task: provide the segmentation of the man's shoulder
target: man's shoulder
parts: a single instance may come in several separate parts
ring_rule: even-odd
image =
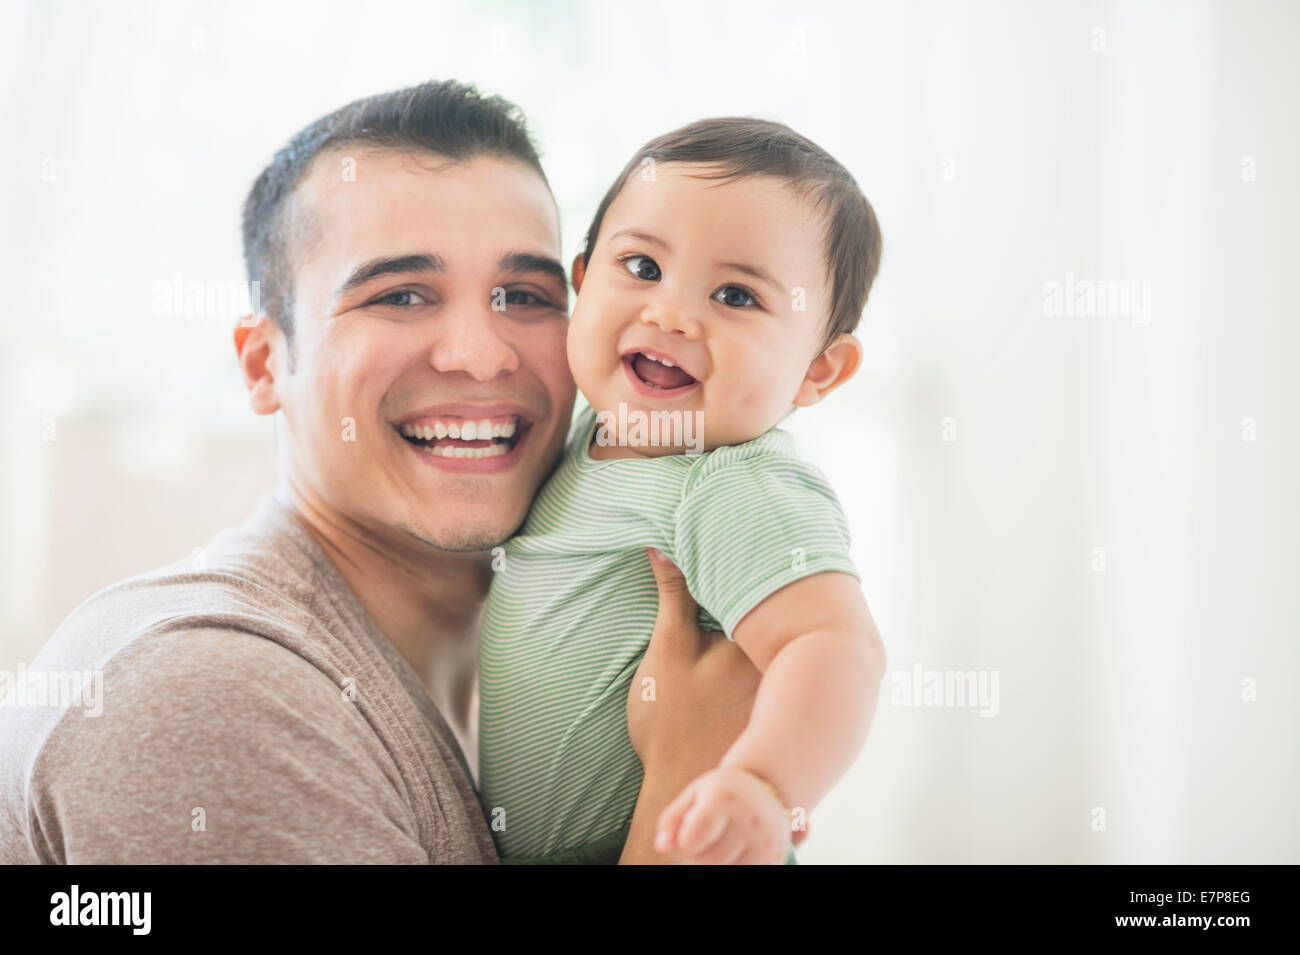
[[[102,666],[143,635],[198,630],[231,630],[273,637],[276,632],[304,632],[315,619],[312,606],[321,598],[319,559],[314,559],[283,505],[267,497],[245,524],[219,533],[204,547],[196,548],[190,556],[112,584],[92,595],[69,614],[42,650],[39,659],[45,666]]]
[[[62,675],[107,684],[106,704],[117,709],[113,723],[188,712],[203,717],[214,700],[223,706],[238,698],[244,707],[311,692],[334,692],[340,675],[331,663],[360,639],[354,618],[336,611],[347,599],[326,593],[333,581],[322,580],[319,560],[285,523],[287,516],[266,499],[248,523],[221,533],[189,558],[122,580],[89,597],[66,618],[25,671],[25,682],[34,687],[53,685]],[[48,735],[56,719],[48,713],[27,723],[29,731],[42,722]],[[0,711],[0,736],[15,727]],[[44,709],[56,710],[60,701],[51,697]],[[34,691],[24,694],[29,702],[39,695]]]
[[[401,773],[353,697],[371,692],[369,683],[357,690],[281,642],[246,629],[191,625],[179,619],[137,635],[99,668],[85,671],[72,706],[51,696],[42,703],[30,692],[24,706],[0,709],[0,797],[0,862],[115,862],[426,861],[409,808],[391,781]],[[47,670],[27,674],[30,685],[51,687],[68,672]],[[318,833],[317,812],[337,827],[331,840]]]
[[[14,737],[1,782],[6,798],[0,812],[0,861],[83,861],[347,861],[375,853],[374,861],[424,861],[413,827],[384,820],[403,820],[408,812],[391,785],[384,747],[343,688],[313,664],[273,641],[248,632],[203,628],[149,632],[132,642],[94,674],[93,688],[72,707],[53,708],[40,719],[32,706],[9,728]],[[310,816],[319,811],[348,832],[371,836],[343,847],[313,835]]]
[[[58,815],[57,802],[70,792],[94,792],[96,786],[111,788],[153,760],[165,761],[170,784],[184,786],[187,780],[207,779],[213,764],[249,762],[248,747],[269,747],[277,737],[300,740],[305,732],[349,733],[356,739],[357,714],[343,703],[337,682],[318,665],[308,647],[328,641],[308,599],[315,588],[311,560],[296,554],[264,502],[256,516],[238,528],[223,532],[191,557],[110,585],[88,598],[67,617],[31,663],[20,666],[0,692],[0,810],[0,838],[32,823],[18,817],[28,812],[44,813],[46,823]],[[4,843],[3,862],[22,852]],[[195,759],[177,758],[190,749]]]
[[[247,631],[197,626],[154,630],[140,635],[97,669],[81,671],[40,669],[27,673],[30,682],[55,686],[54,674],[83,674],[77,685],[83,689],[70,706],[50,695],[45,707],[55,712],[32,752],[32,772],[68,767],[83,775],[89,762],[115,774],[155,747],[173,757],[190,745],[219,761],[237,748],[259,744],[287,731],[298,735],[309,722],[338,732],[356,718],[355,709],[347,706],[344,691],[316,666],[278,643]]]
[[[424,715],[399,678],[379,634],[337,570],[301,524],[279,512],[220,535],[194,557],[121,582],[99,592],[72,613],[27,669],[37,690],[74,675],[91,689],[69,701],[28,694],[23,706],[0,706],[0,863],[33,861],[420,862],[434,857],[460,861],[491,860],[491,842],[453,740]]]

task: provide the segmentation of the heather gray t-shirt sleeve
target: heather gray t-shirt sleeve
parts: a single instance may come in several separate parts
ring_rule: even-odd
[[[388,756],[343,690],[302,659],[261,637],[216,629],[168,635],[186,642],[185,654],[170,653],[164,641],[139,638],[104,671],[103,715],[89,717],[74,709],[67,712],[39,755],[30,796],[31,832],[39,856],[48,861],[76,864],[175,863],[426,863],[427,855],[407,823],[395,779],[384,771]]]
[[[68,674],[94,675],[100,704],[88,706],[0,690],[0,863],[496,863],[497,857],[469,770],[454,734],[420,679],[374,624],[333,564],[286,505],[267,497],[248,522],[209,541],[202,561],[183,561],[109,586],[74,610],[31,662],[22,685]]]

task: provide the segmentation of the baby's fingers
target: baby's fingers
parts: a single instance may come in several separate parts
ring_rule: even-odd
[[[736,864],[750,850],[747,834],[734,820],[728,820],[724,830],[715,841],[702,852],[689,858],[691,862],[706,865],[727,865]]]
[[[677,848],[680,831],[684,817],[695,803],[697,787],[693,784],[689,786],[661,812],[658,820],[655,841],[655,850],[661,853],[667,853]]]
[[[696,801],[683,818],[677,841],[678,848],[685,855],[704,861],[703,855],[711,849],[727,828],[729,817],[717,800],[706,797]]]

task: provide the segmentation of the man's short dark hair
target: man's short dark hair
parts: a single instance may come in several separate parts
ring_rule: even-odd
[[[245,261],[249,281],[258,283],[264,313],[270,315],[291,343],[293,335],[293,256],[311,234],[292,207],[291,194],[312,162],[326,150],[352,143],[404,151],[431,153],[459,162],[487,154],[521,160],[547,180],[520,109],[500,96],[482,96],[474,86],[453,81],[427,83],[358,100],[306,126],[283,147],[257,178],[244,204],[242,228]]]
[[[781,123],[745,117],[724,117],[697,121],[651,140],[633,156],[603,198],[586,235],[583,256],[584,268],[590,261],[606,211],[631,178],[649,159],[657,163],[677,162],[715,165],[718,180],[768,175],[787,181],[810,199],[825,217],[824,246],[832,300],[823,344],[857,327],[879,267],[882,253],[882,235],[873,208],[847,170],[823,149]]]

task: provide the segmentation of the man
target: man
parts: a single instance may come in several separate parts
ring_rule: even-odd
[[[281,415],[281,486],[242,527],[215,537],[198,565],[178,564],[108,587],[75,610],[33,662],[34,675],[92,671],[103,676],[98,716],[72,705],[0,707],[0,863],[494,862],[496,852],[473,786],[475,652],[479,617],[491,577],[490,550],[514,532],[563,445],[575,395],[565,356],[567,300],[557,209],[516,108],[451,82],[429,84],[356,102],[302,130],[259,177],[245,205],[244,240],[250,280],[260,283],[264,313],[243,321],[234,339],[254,412]],[[656,815],[689,780],[715,763],[744,723],[758,674],[734,646],[700,639],[680,576],[657,564],[662,612],[642,671],[656,675],[661,703],[630,703],[630,727],[647,776],[623,861],[652,861]]]

